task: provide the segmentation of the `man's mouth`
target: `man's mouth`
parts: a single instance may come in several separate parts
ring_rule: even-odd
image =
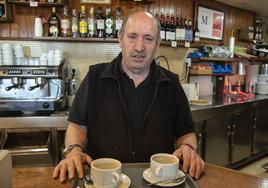
[[[146,56],[144,55],[134,55],[132,56],[135,60],[139,61],[143,61],[144,60]]]

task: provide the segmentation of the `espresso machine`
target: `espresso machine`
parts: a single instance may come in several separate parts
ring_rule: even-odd
[[[66,102],[66,82],[68,75],[68,70],[67,63],[62,62],[58,65],[48,65],[44,66],[38,65],[10,65],[0,66],[0,112],[3,111],[54,111],[60,109],[64,107]]]

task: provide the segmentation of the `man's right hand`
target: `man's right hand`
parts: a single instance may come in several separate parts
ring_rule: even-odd
[[[83,165],[90,165],[92,158],[88,155],[87,154],[82,152],[80,148],[74,148],[72,151],[65,156],[65,159],[61,160],[54,170],[53,174],[53,178],[55,179],[59,178],[60,182],[62,182],[62,183],[66,181],[66,178],[70,180],[72,180],[75,176],[75,171],[77,171],[78,177],[81,178],[84,176]],[[67,176],[68,174],[68,178]]]

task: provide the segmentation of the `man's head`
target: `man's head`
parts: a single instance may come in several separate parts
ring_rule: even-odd
[[[122,49],[122,57],[123,69],[128,72],[131,72],[137,74],[150,70],[149,69],[152,61],[156,51],[161,41],[160,36],[160,27],[158,22],[151,14],[147,12],[141,11],[142,12],[137,12],[128,16],[124,22],[121,30],[119,34],[119,42]]]

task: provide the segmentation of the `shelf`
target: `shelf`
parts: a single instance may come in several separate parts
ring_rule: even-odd
[[[60,7],[58,6],[63,6],[66,4],[64,3],[57,3],[41,2],[37,2],[38,4],[37,8],[38,7],[47,7],[45,6],[49,7],[54,6]],[[12,4],[24,6],[30,6],[30,2],[23,1],[9,0],[9,3]],[[34,5],[33,7],[35,7]]]
[[[223,58],[207,57],[203,57],[199,59],[192,59],[192,62],[214,62],[212,61],[217,62],[232,62],[240,60],[237,58]]]
[[[26,41],[43,41],[60,42],[99,42],[114,43],[118,43],[118,38],[81,38],[63,37],[37,37],[29,38],[11,37],[0,37],[0,40],[6,40],[19,41],[17,40]],[[162,41],[161,44],[161,46],[169,46],[171,45],[169,41]],[[184,45],[182,44],[178,44],[177,47],[184,47]],[[197,47],[197,45],[191,45],[191,48]]]
[[[266,62],[264,61],[268,62],[268,58],[266,57],[260,57],[249,54],[237,54],[236,52],[235,56],[236,58],[242,60],[240,59],[245,59],[251,61],[259,61]]]

